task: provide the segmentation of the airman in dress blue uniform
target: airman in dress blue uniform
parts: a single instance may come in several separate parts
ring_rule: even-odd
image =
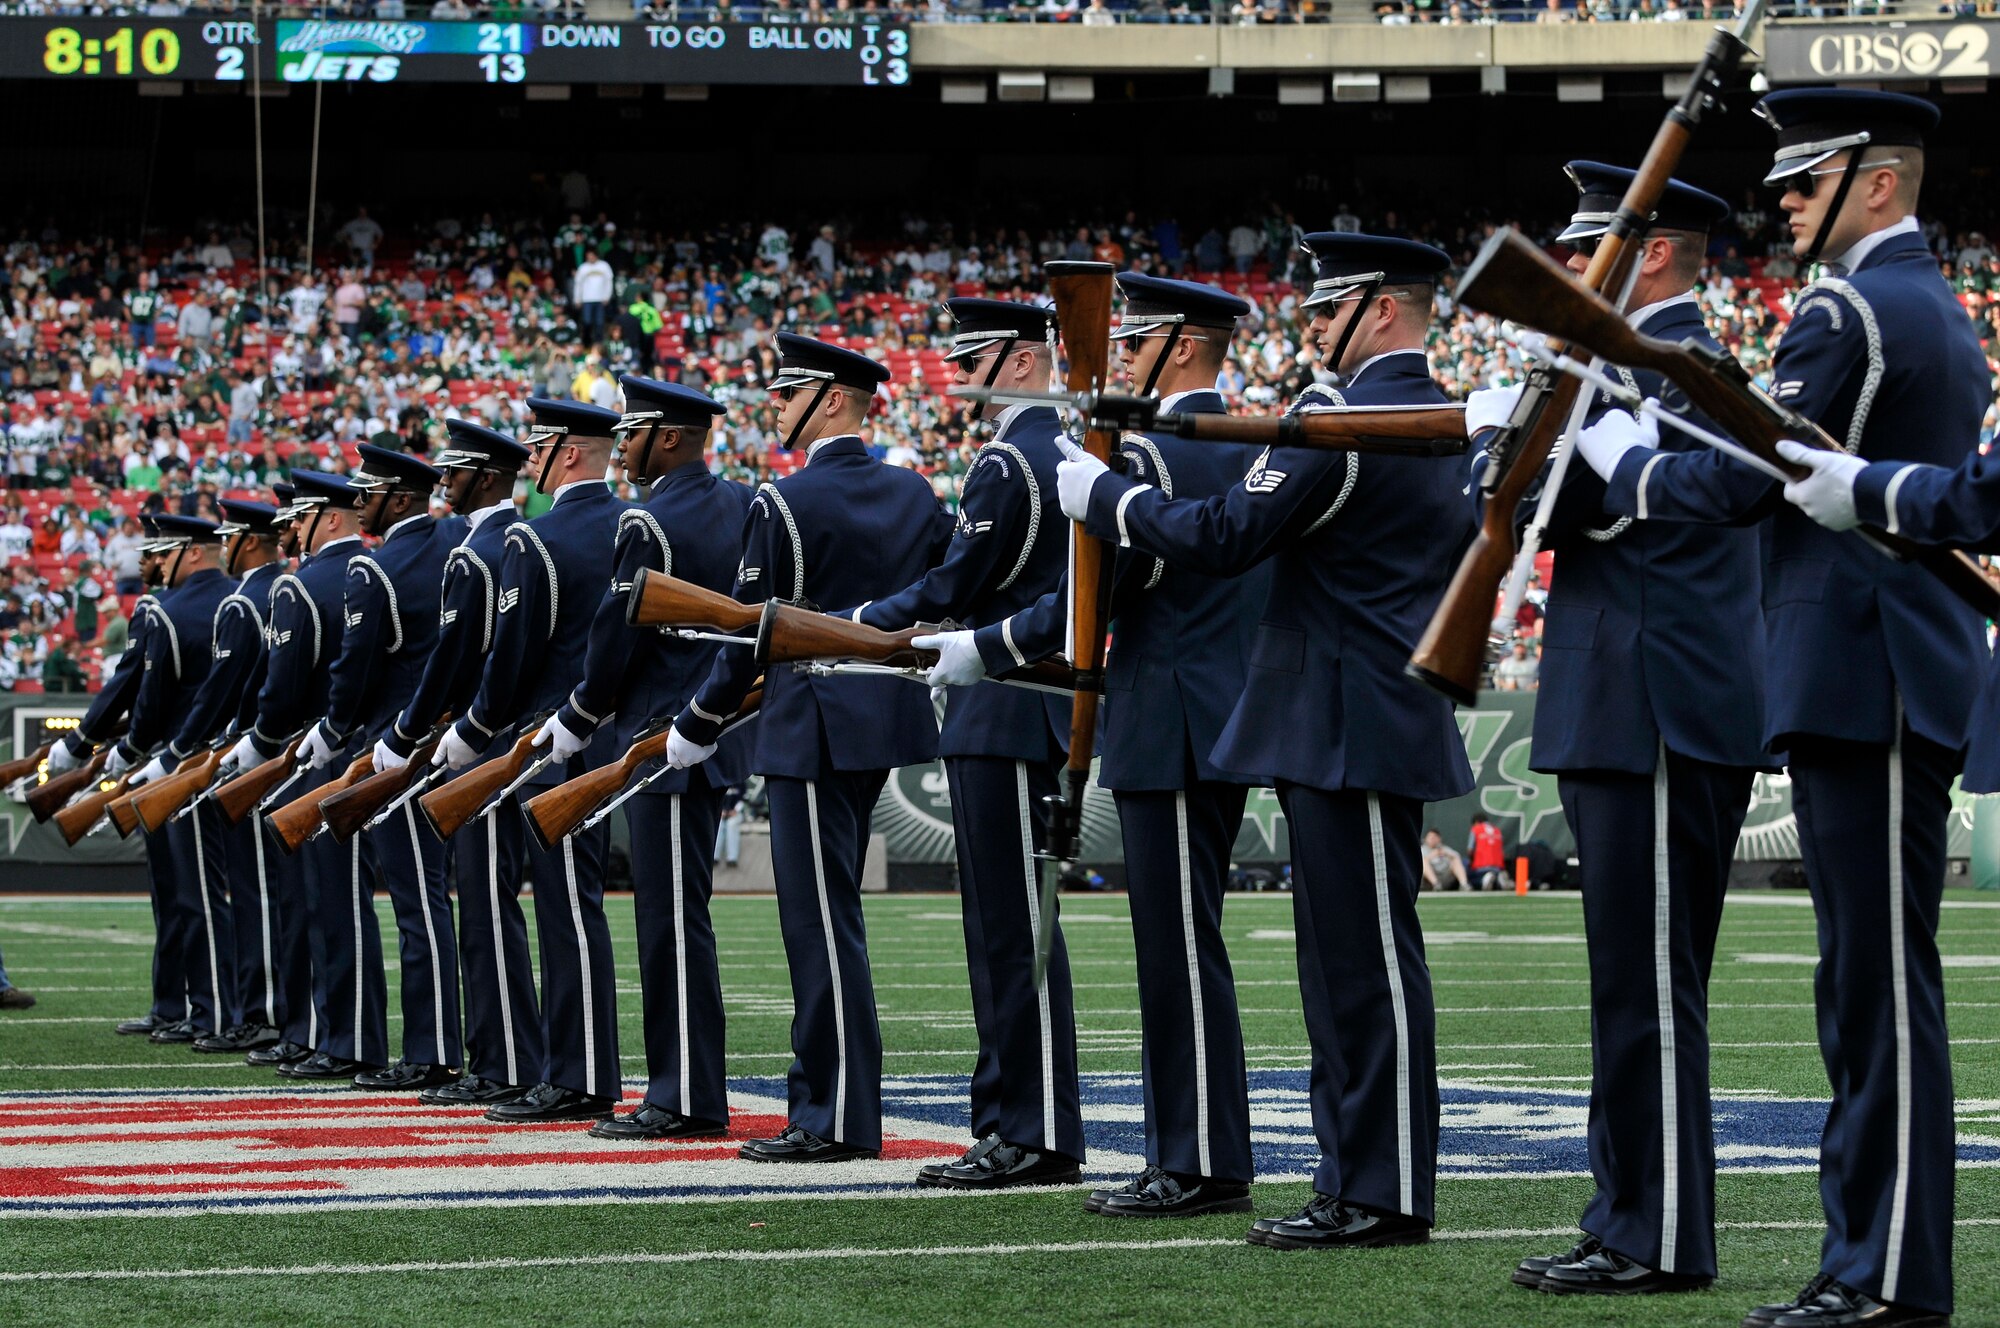
[[[1452,461],[1275,448],[1262,452],[1235,485],[1197,497],[1071,461],[1058,479],[1064,505],[1099,535],[1193,573],[1229,578],[1272,563],[1244,681],[1210,758],[1219,766],[1274,780],[1291,835],[1298,960],[1312,1060],[1310,1101],[1321,1152],[1313,1202],[1293,1217],[1256,1222],[1250,1241],[1280,1248],[1362,1247],[1422,1242],[1433,1220],[1438,1106],[1432,996],[1417,913],[1422,804],[1465,793],[1473,784],[1451,706],[1405,675],[1402,667],[1471,532]],[[1302,303],[1323,362],[1342,378],[1336,392],[1315,392],[1305,407],[1441,404],[1423,349],[1444,252],[1413,241],[1321,232],[1305,239],[1317,265],[1315,285]]]
[[[1071,706],[1067,698],[992,684],[951,694],[938,738],[949,784],[978,1051],[971,1083],[972,1148],[956,1163],[927,1166],[919,1173],[920,1184],[965,1190],[1076,1182],[1083,1153],[1073,999],[1066,952],[1058,932],[1042,990],[1033,985],[1033,961],[1041,901],[1035,854],[1046,846],[1045,798],[1058,794],[1058,771],[1066,755]],[[1001,622],[1057,587],[1066,569],[1069,528],[1055,506],[1054,479],[1063,425],[1053,407],[1019,403],[1000,410],[965,476],[954,535],[943,561],[911,587],[852,612],[856,621],[887,630],[951,621],[968,628]],[[1053,371],[1054,312],[1046,307],[963,297],[945,303],[955,328],[947,359],[956,366],[956,381],[1015,390],[1046,391]]]
[[[1106,664],[1098,783],[1114,791],[1120,815],[1138,965],[1147,1167],[1129,1183],[1090,1194],[1085,1209],[1113,1216],[1162,1217],[1249,1210],[1252,1173],[1246,1072],[1233,975],[1219,926],[1224,886],[1249,787],[1261,777],[1221,760],[1215,749],[1240,698],[1269,573],[1259,567],[1237,578],[1179,568],[1155,557],[1121,552],[1113,572],[1112,643]],[[1214,387],[1236,322],[1250,306],[1227,292],[1197,283],[1126,273],[1117,279],[1127,304],[1116,332],[1126,372],[1139,396],[1160,393],[1162,410],[1222,414],[1225,403]],[[1131,432],[1120,442],[1128,475],[1177,498],[1204,500],[1240,483],[1255,457],[1254,449]],[[1005,670],[1067,648],[1065,588],[970,635],[977,652],[970,675],[940,667],[939,680],[954,681]],[[946,662],[964,653],[954,635],[942,642]]]
[[[363,551],[356,507],[363,494],[341,475],[294,469],[294,510],[304,560],[273,586],[269,621],[270,647],[255,722],[224,764],[245,770],[281,754],[291,739],[325,713],[331,663],[340,655],[347,563]],[[300,848],[317,1033],[311,1056],[277,1064],[280,1076],[312,1080],[345,1079],[388,1060],[379,932],[365,923],[358,846],[323,836]],[[292,778],[273,798],[290,800],[331,779],[337,770],[310,771],[301,759]]]
[[[1582,465],[1569,470],[1553,511],[1548,542],[1561,564],[1547,603],[1532,768],[1555,774],[1568,821],[1577,838],[1592,982],[1593,1071],[1588,1153],[1598,1188],[1580,1219],[1585,1238],[1567,1254],[1525,1259],[1513,1274],[1516,1284],[1559,1293],[1639,1294],[1699,1289],[1715,1278],[1714,1172],[1706,993],[1733,852],[1757,770],[1776,768],[1764,748],[1764,664],[1759,535],[1754,528],[1632,521],[1605,512],[1602,479]],[[1730,215],[1722,198],[1674,180],[1642,235],[1627,321],[1647,336],[1714,347],[1692,288],[1700,273],[1710,228]],[[1559,235],[1579,272],[1615,213],[1634,171],[1578,160],[1565,168],[1580,194],[1572,223]],[[1607,367],[1645,398],[1674,398],[1658,374]],[[1661,436],[1662,452],[1701,450],[1699,442],[1670,430]],[[1767,486],[1762,476],[1737,468],[1746,506]],[[1511,411],[1517,388],[1493,392],[1493,410]],[[1600,392],[1589,409],[1592,423],[1614,407]]]
[[[464,532],[464,518],[435,519],[429,512],[429,496],[442,473],[417,457],[364,443],[358,445],[360,467],[348,482],[363,494],[359,508],[360,531],[381,541],[372,552],[354,555],[347,563],[343,610],[345,628],[339,654],[332,662],[326,715],[307,734],[300,759],[316,768],[335,765],[336,756],[365,754],[385,735],[413,694],[438,633],[434,605],[447,556]],[[411,800],[382,824],[357,836],[361,868],[357,888],[362,926],[376,931],[374,894],[386,890],[397,922],[403,1055],[384,1068],[357,1074],[355,1087],[380,1090],[419,1090],[453,1081],[462,1062],[457,953],[445,877],[445,846]],[[384,972],[379,965],[361,974],[371,1003],[387,1004]]]
[[[434,760],[457,769],[497,740],[536,731],[583,677],[586,648],[625,505],[605,483],[618,413],[578,402],[529,398],[535,421],[527,438],[537,487],[555,501],[540,517],[508,526],[503,543],[492,643],[473,702],[443,737]],[[620,1095],[615,972],[602,894],[610,831],[601,825],[548,847],[525,843],[521,859],[536,890],[543,1050],[538,1082],[522,1097],[492,1105],[487,1118],[504,1124],[606,1118]],[[612,758],[610,734],[565,760],[546,750],[543,765],[486,816],[508,817],[520,835],[520,801]]]
[[[1579,451],[1607,480],[1607,508],[1644,520],[1742,521],[1772,510],[1764,584],[1769,694],[1764,736],[1769,752],[1788,752],[1804,862],[1819,919],[1818,1021],[1834,1101],[1822,1139],[1822,1197],[1828,1225],[1819,1273],[1792,1302],[1753,1309],[1746,1324],[1810,1328],[1943,1323],[1951,1308],[1954,1111],[1936,930],[1942,891],[1950,784],[1960,768],[1986,646],[1978,617],[1921,567],[1897,563],[1781,503],[1775,480],[1754,489],[1756,504],[1743,503],[1734,463],[1716,454],[1656,453],[1639,425],[1613,414],[1582,434]],[[1807,263],[1826,255],[1826,273],[1801,292],[1773,367],[1775,397],[1819,423],[1844,449],[1866,460],[1959,465],[1976,447],[1991,384],[1977,338],[1925,245],[1915,215],[1925,135],[1939,119],[1935,106],[1902,94],[1804,89],[1770,94],[1758,108],[1778,129],[1776,161],[1765,182],[1780,186],[1796,252]]]
[[[166,751],[173,729],[209,672],[215,609],[235,585],[221,570],[221,547],[213,522],[163,513],[155,518],[161,551],[163,591],[153,612],[127,734],[118,747],[130,765],[158,751],[133,777],[133,786],[164,775],[171,769]],[[188,1032],[194,1036],[221,1033],[235,1021],[234,938],[224,881],[221,820],[211,808],[163,827],[172,902],[161,911],[160,948],[177,953],[186,991]]]
[[[217,605],[211,629],[211,665],[166,747],[162,762],[168,770],[210,745],[247,731],[264,670],[266,622],[272,588],[287,566],[278,548],[277,509],[260,502],[226,499],[219,502],[224,519],[215,531],[223,541],[223,572],[241,580]],[[204,1053],[246,1053],[280,1044],[293,997],[309,1002],[309,965],[290,972],[280,966],[280,914],[288,901],[297,910],[299,876],[296,866],[284,854],[269,850],[258,825],[248,817],[233,826],[213,815],[205,826],[220,836],[236,952],[229,959],[234,971],[237,1000],[228,1028],[196,1039],[192,1049]],[[309,1047],[298,1043],[298,1056],[309,1054]]]
[[[881,1148],[881,1043],[868,961],[860,891],[873,809],[893,768],[934,760],[938,744],[934,710],[923,690],[899,679],[808,675],[779,668],[766,675],[751,766],[766,778],[776,891],[795,1004],[788,1126],[778,1137],[744,1144],[743,1158],[771,1162],[817,1162],[876,1156]],[[858,433],[886,369],[864,356],[789,333],[777,334],[782,367],[770,387],[781,399],[778,418],[785,448],[807,447],[804,468],[758,490],[746,518],[734,594],[739,601],[855,606],[902,591],[938,562],[951,536],[952,521],[921,475],[885,465],[870,455]],[[686,767],[711,757],[723,726],[745,699],[758,671],[750,650],[724,647],[710,674],[673,723],[669,764]]]
[[[540,1076],[544,1052],[524,915],[520,905],[522,827],[517,817],[495,814],[464,825],[451,839],[448,864],[459,913],[459,959],[463,983],[464,1076],[420,1090],[420,1100],[431,1105],[493,1105],[520,1097]],[[514,521],[513,489],[530,452],[512,438],[468,419],[447,419],[447,446],[433,458],[445,475],[446,502],[465,523],[445,553],[436,638],[412,695],[374,747],[377,771],[402,767],[444,717],[464,714],[479,686],[484,659],[493,644],[498,602],[498,579],[507,531]]]
[[[672,719],[710,672],[717,646],[626,622],[629,590],[642,569],[652,569],[724,594],[733,586],[750,489],[710,473],[706,463],[707,433],[724,406],[694,389],[641,377],[624,376],[625,413],[616,424],[617,457],[629,481],[648,491],[644,505],[624,511],[619,521],[614,570],[592,622],[583,678],[546,727],[560,757],[582,750],[602,730],[613,757]],[[634,901],[648,1079],[644,1100],[631,1112],[592,1125],[595,1137],[644,1141],[722,1135],[728,1123],[723,1006],[715,939],[709,912],[713,856],[725,788],[745,777],[748,735],[725,737],[717,756],[694,770],[667,769],[625,803],[634,869]]]

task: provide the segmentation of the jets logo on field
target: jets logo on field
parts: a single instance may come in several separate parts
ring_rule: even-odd
[[[498,600],[498,612],[503,613],[508,612],[518,605],[520,594],[519,588],[508,588],[501,593]]]

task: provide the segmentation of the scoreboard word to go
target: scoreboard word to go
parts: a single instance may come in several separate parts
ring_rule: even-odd
[[[329,20],[64,20],[0,18],[0,77],[103,81],[136,80],[241,81],[257,77],[284,82],[555,84],[559,83],[839,85],[901,87],[910,81],[908,29],[900,23],[871,20],[834,24]]]

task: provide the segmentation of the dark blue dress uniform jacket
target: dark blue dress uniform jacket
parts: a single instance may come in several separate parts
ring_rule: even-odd
[[[909,588],[859,609],[855,620],[887,631],[949,620],[969,629],[994,624],[1030,606],[1064,577],[1071,527],[1057,503],[1055,473],[1062,456],[1056,441],[1062,434],[1061,418],[1052,407],[1022,407],[1005,421],[997,435],[981,447],[965,477],[955,532],[942,562]],[[940,757],[981,756],[1041,762],[1060,760],[1067,749],[1072,702],[1062,697],[999,684],[953,690],[938,739]]]
[[[127,715],[136,696],[143,671],[147,635],[153,616],[158,608],[158,598],[149,592],[137,598],[131,613],[127,649],[77,725],[77,736],[92,744],[102,744],[119,719]]]
[[[270,562],[253,569],[219,602],[211,630],[211,667],[169,743],[169,764],[185,759],[217,737],[232,723],[246,730],[254,722],[256,701],[265,671],[266,627],[273,586],[286,569],[282,562]]]
[[[497,614],[499,572],[507,530],[515,518],[510,505],[484,518],[468,538],[461,529],[457,543],[445,550],[435,641],[412,696],[392,725],[387,744],[407,757],[444,715],[463,716],[479,686],[484,657],[492,647]]]
[[[1719,766],[1771,767],[1764,748],[1765,678],[1764,623],[1760,599],[1762,555],[1758,530],[1619,518],[1603,510],[1604,484],[1588,467],[1572,463],[1552,518],[1546,546],[1557,553],[1558,571],[1547,611],[1531,756],[1533,769],[1547,772],[1594,770],[1650,775],[1661,747]],[[1637,330],[1658,339],[1715,346],[1691,297],[1652,311]],[[1717,472],[1735,483],[1738,507],[1755,510],[1769,483],[1745,466]],[[1675,400],[1660,374],[1644,370],[1629,373],[1629,384],[1650,399]],[[1702,452],[1706,445],[1664,425],[1660,431],[1661,452]],[[1614,407],[1600,394],[1589,413],[1592,421]],[[1708,429],[1716,426],[1697,414],[1690,418]]]
[[[740,649],[702,641],[684,641],[651,627],[635,627],[626,622],[627,594],[641,569],[652,569],[716,592],[728,593],[734,585],[744,519],[753,494],[747,486],[715,476],[700,464],[685,464],[657,482],[643,506],[626,510],[619,519],[611,593],[602,598],[591,626],[584,676],[558,714],[565,726],[578,735],[592,734],[615,709],[615,744],[622,752],[657,720],[674,716],[709,674],[718,649]],[[747,772],[749,733],[740,730],[723,740],[716,755],[697,768],[709,787],[722,788],[741,783]],[[696,771],[668,769],[648,786],[648,793],[684,793]]]
[[[1827,531],[1780,499],[1777,481],[1764,482],[1765,505],[1773,509],[1763,587],[1769,670],[1766,746],[1776,752],[1795,734],[1886,745],[1895,740],[1898,705],[1915,732],[1950,749],[1962,748],[1986,650],[1980,618],[1923,568],[1892,561],[1853,535]],[[1869,460],[1901,460],[1956,466],[1977,446],[1976,425],[1990,400],[1990,378],[1976,336],[1919,235],[1898,235],[1881,242],[1848,277],[1821,279],[1801,293],[1773,366],[1776,398],[1819,421],[1835,441]],[[1710,451],[1700,455],[1626,455],[1606,489],[1609,510],[1644,518],[1729,522],[1763,514],[1744,506],[1738,464]],[[1922,359],[1897,350],[1925,346]]]
[[[143,753],[169,741],[210,670],[213,626],[219,604],[235,589],[235,583],[218,569],[206,567],[160,598],[146,640],[141,678],[134,699],[126,745]]]
[[[549,510],[531,521],[514,523],[505,532],[493,639],[478,691],[465,716],[472,732],[489,736],[560,707],[583,674],[591,622],[603,597],[605,568],[614,553],[619,517],[630,508],[602,480],[591,480],[566,487]],[[530,785],[556,784],[607,758],[609,743],[597,742],[569,762],[551,764],[529,781]]]
[[[330,683],[330,666],[340,651],[343,627],[344,585],[348,560],[364,551],[359,537],[347,537],[326,546],[305,560],[295,572],[280,576],[274,584],[268,630],[270,646],[252,737],[264,756],[276,756],[296,733],[325,713]]]
[[[1431,802],[1457,796],[1473,786],[1452,705],[1402,671],[1472,531],[1457,462],[1450,458],[1398,458],[1276,447],[1265,452],[1238,482],[1199,505],[1167,503],[1164,487],[1123,499],[1130,486],[1104,479],[1092,490],[1090,533],[1165,554],[1169,563],[1230,576],[1270,559],[1270,593],[1227,580],[1258,614],[1245,682],[1223,699],[1234,708],[1213,750],[1217,766],[1325,790],[1367,789]],[[1388,355],[1364,365],[1341,395],[1350,406],[1445,404],[1420,351]]]
[[[388,731],[416,689],[438,635],[439,616],[434,607],[447,555],[463,536],[466,522],[457,516],[438,520],[426,514],[407,519],[390,530],[373,554],[356,555],[347,565],[343,613],[345,626],[341,652],[332,665],[327,722],[335,737],[359,740],[369,746]]]
[[[770,598],[830,606],[855,606],[912,585],[942,557],[954,526],[923,476],[876,461],[857,436],[844,435],[817,443],[805,468],[757,490],[745,522],[742,560],[733,592],[741,603],[760,603]],[[803,780],[818,780],[824,771],[884,770],[933,760],[938,752],[935,713],[925,689],[898,678],[810,677],[779,665],[767,673],[751,764],[756,773]],[[713,670],[675,725],[690,742],[709,743],[746,695],[758,669],[748,649],[719,649]]]
[[[1268,568],[1256,567],[1239,577],[1215,576],[1168,566],[1157,557],[1123,554],[1117,559],[1111,646],[1106,661],[1104,721],[1097,781],[1104,788],[1128,791],[1169,791],[1187,787],[1188,752],[1198,780],[1254,785],[1269,777],[1259,772],[1222,766],[1212,754],[1244,689],[1250,643],[1271,581]],[[1156,487],[1162,495],[1204,499],[1226,492],[1244,478],[1257,453],[1247,446],[1132,433],[1120,440],[1132,480]],[[1066,584],[1031,608],[975,635],[983,658],[992,672],[1066,650]],[[1224,413],[1220,393],[1202,389],[1168,398],[1171,409],[1184,413]]]

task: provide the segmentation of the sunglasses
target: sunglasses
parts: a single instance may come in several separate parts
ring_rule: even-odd
[[[1785,177],[1778,183],[1782,192],[1799,194],[1803,198],[1812,198],[1815,194],[1817,177],[1842,174],[1849,168],[1844,165],[1803,171]],[[1902,164],[1904,160],[1898,156],[1875,161],[1862,162],[1859,169],[1865,170]]]

